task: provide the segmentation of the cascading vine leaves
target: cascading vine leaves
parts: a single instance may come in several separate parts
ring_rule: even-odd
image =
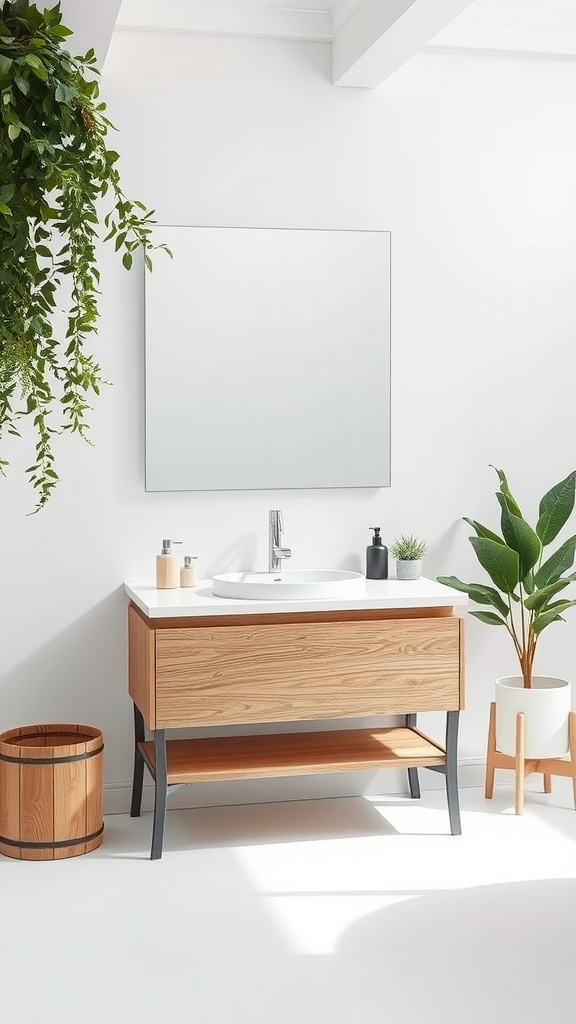
[[[35,461],[26,471],[37,492],[36,512],[46,504],[58,480],[52,447],[53,436],[65,429],[87,438],[86,416],[91,395],[98,395],[103,379],[100,366],[84,345],[97,329],[99,275],[96,252],[101,221],[107,230],[105,241],[113,240],[127,270],[131,268],[135,251],[142,249],[146,266],[152,268],[150,252],[165,245],[151,245],[153,214],[141,202],[128,200],[121,189],[117,152],[107,148],[106,137],[113,127],[100,100],[94,51],[74,58],[62,44],[73,32],[63,25],[59,5],[41,11],[27,0],[1,3],[0,13],[0,439],[5,433],[20,436],[18,425],[22,417],[30,417],[35,430]],[[108,197],[110,209],[103,217],[99,211],[104,197]],[[4,473],[7,461],[0,457],[0,472]]]
[[[573,513],[576,496],[576,470],[544,494],[539,505],[539,516],[535,529],[529,525],[512,495],[504,471],[496,469],[501,488],[496,495],[501,511],[501,536],[474,520],[464,517],[477,534],[469,538],[479,562],[488,574],[495,587],[477,583],[466,584],[454,576],[439,576],[438,581],[466,593],[478,604],[493,607],[496,611],[475,611],[470,614],[487,624],[505,627],[512,639],[526,688],[531,686],[534,660],[538,638],[544,629],[553,622],[564,621],[562,613],[576,605],[576,599],[553,599],[576,579],[576,573],[564,575],[573,566],[576,550],[576,534],[570,537],[543,562],[543,549],[554,541]]]

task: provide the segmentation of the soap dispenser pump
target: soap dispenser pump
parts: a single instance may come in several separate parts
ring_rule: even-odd
[[[178,560],[172,550],[172,545],[183,543],[180,541],[174,541],[170,539],[163,539],[161,552],[156,558],[156,585],[157,589],[171,589],[178,588],[180,583],[180,574]]]
[[[180,586],[183,588],[195,587],[197,584],[197,570],[192,561],[199,556],[184,555],[184,564],[180,570]]]
[[[372,542],[366,549],[366,579],[388,579],[388,551],[387,547],[383,545],[380,533],[381,527],[372,527],[368,529],[374,530],[374,536]]]

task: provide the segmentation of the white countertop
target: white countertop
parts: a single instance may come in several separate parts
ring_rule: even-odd
[[[302,600],[252,600],[215,597],[212,591],[212,579],[200,580],[196,587],[159,590],[151,583],[124,583],[124,588],[131,601],[149,618],[260,614],[360,609],[431,607],[454,606],[465,607],[469,602],[466,594],[427,578],[422,577],[414,581],[361,579],[351,585],[346,597],[322,598]]]

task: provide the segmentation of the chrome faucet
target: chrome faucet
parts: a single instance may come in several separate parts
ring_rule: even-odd
[[[269,573],[280,572],[282,559],[291,557],[291,549],[281,547],[283,528],[283,522],[282,515],[280,510],[269,510]]]

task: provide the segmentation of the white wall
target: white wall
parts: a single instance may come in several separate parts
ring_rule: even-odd
[[[84,55],[89,49],[94,49],[97,60],[97,67],[101,69],[104,62],[121,4],[121,0],[99,0],[97,5],[91,0],[60,0],[63,24],[72,29],[73,34],[67,45],[74,55]]]
[[[116,33],[104,68],[103,89],[111,117],[122,132],[110,141],[121,153],[125,191],[155,207],[159,223],[391,229],[392,233],[392,487],[388,490],[145,494],[143,488],[143,322],[141,274],[125,272],[109,249],[102,255],[102,317],[97,352],[112,387],[106,388],[91,417],[93,448],[67,436],[54,440],[61,482],[48,507],[37,516],[21,471],[33,460],[23,441],[9,447],[13,467],[1,485],[3,511],[0,694],[0,728],[36,721],[87,721],[105,729],[106,779],[113,797],[108,806],[123,807],[131,771],[131,706],[126,693],[126,640],[123,580],[153,579],[155,553],[163,536],[181,537],[199,556],[200,573],[265,566],[268,507],[282,507],[294,566],[363,567],[370,526],[379,522],[388,540],[397,532],[420,532],[431,542],[425,573],[477,576],[462,514],[495,523],[494,477],[489,462],[504,467],[522,504],[533,513],[541,493],[575,466],[576,417],[571,369],[575,316],[574,289],[576,155],[572,113],[576,68],[573,63],[434,54],[416,57],[376,91],[335,88],[330,84],[330,52],[326,45],[143,33]],[[464,764],[483,758],[493,677],[516,670],[506,638],[470,619],[468,631],[468,709],[462,721],[460,751]],[[541,669],[572,677],[576,656],[574,620],[552,627],[541,641]],[[208,800],[297,795],[316,791],[297,780],[204,790],[191,799]],[[391,787],[390,777],[356,780],[335,776],[322,792],[352,791],[353,786]]]

